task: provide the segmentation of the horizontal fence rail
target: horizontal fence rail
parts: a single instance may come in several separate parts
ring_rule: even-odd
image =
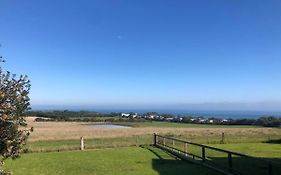
[[[154,134],[154,145],[171,153],[183,159],[198,163],[213,169],[224,174],[234,175],[281,175],[281,163],[276,161],[268,160],[262,158],[258,158],[222,149],[200,144],[187,141],[171,137],[162,136],[160,135]]]

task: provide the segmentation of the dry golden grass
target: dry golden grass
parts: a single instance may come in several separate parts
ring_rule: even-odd
[[[34,122],[34,117],[30,117],[26,119],[28,120],[28,125],[34,127],[34,131],[31,135],[29,139],[30,141],[47,140],[61,140],[78,139],[82,136],[89,139],[92,138],[103,138],[124,137],[128,137],[138,135],[143,135],[156,133],[163,134],[171,134],[188,136],[193,137],[219,135],[223,132],[229,136],[243,136],[254,137],[263,135],[265,136],[281,136],[281,129],[267,128],[178,128],[146,127],[123,129],[107,129],[95,128],[88,125],[89,123],[63,122]]]

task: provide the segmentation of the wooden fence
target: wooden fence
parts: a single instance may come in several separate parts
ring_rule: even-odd
[[[277,161],[267,160],[268,159],[257,158],[246,155],[225,150],[205,145],[194,143],[187,141],[175,138],[162,136],[160,135],[154,134],[154,145],[159,148],[163,149],[182,159],[191,161],[205,166],[215,170],[224,174],[231,175],[235,174],[242,175],[281,175],[281,163]]]

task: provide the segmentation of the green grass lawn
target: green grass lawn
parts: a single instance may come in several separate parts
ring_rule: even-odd
[[[126,147],[133,146],[138,146],[144,144],[149,144],[153,143],[153,136],[151,135],[139,135],[141,136],[124,137],[108,138],[86,139],[85,140],[85,145],[86,149],[108,148]],[[80,140],[75,139],[77,140],[48,140],[27,142],[27,145],[24,147],[27,148],[29,152],[44,152],[61,151],[74,150],[78,150],[80,146]]]
[[[128,125],[128,126],[137,127],[165,127],[182,128],[230,128],[259,128],[260,126],[242,125],[221,125],[203,124],[198,124],[184,123],[180,123],[161,121],[147,121],[143,122],[113,122],[113,124]]]
[[[273,171],[273,175],[278,175],[281,171],[281,144],[259,143],[237,143],[235,144],[208,144],[209,146],[222,149],[227,150],[234,152],[245,154],[252,157],[257,157],[253,159],[248,157],[234,155],[232,156],[233,168],[239,171],[244,172],[247,174],[264,175],[268,175],[268,161],[272,161]],[[205,148],[206,163],[213,166],[218,167],[228,172],[228,153],[208,148]],[[190,144],[187,144],[187,153],[201,157],[202,157],[202,147]],[[184,143],[175,141],[176,142],[172,142],[166,138],[165,145],[175,148],[184,152],[185,148]],[[201,162],[202,160],[196,157],[194,161]],[[161,140],[160,143],[164,143]],[[261,159],[257,159],[256,158],[263,158]],[[190,158],[192,159],[192,155]]]
[[[5,165],[5,169],[12,170],[15,175],[59,175],[65,174],[70,175],[75,175],[79,174],[88,175],[160,175],[191,174],[192,175],[217,175],[217,173],[203,167],[183,161],[178,160],[159,149],[150,146],[146,148],[134,147],[113,149],[91,150],[81,152],[81,151],[64,152],[40,153],[24,154],[20,159],[14,160],[8,160]]]
[[[188,172],[188,174],[205,175],[209,174],[211,175],[216,173],[203,167],[180,160],[179,160],[159,149],[149,146],[144,146],[144,148],[138,147],[134,147],[112,148],[81,151],[49,152],[51,153],[34,153],[24,154],[20,159],[14,160],[8,160],[5,165],[5,169],[12,170],[15,175],[31,175],[40,174],[44,175],[51,174],[78,174],[109,175],[113,174],[117,175],[136,174],[164,175],[181,174]],[[281,169],[281,148],[280,144],[259,143],[237,143],[235,144],[209,144],[209,146],[220,148],[253,156],[265,158],[269,160],[273,160],[280,164],[274,165],[275,170],[274,171],[276,175]],[[242,159],[238,157],[234,157],[233,161],[234,165],[242,170],[247,166],[254,169],[247,169],[252,172],[256,170],[261,163],[246,159]],[[227,165],[227,154],[223,154],[206,149],[206,155],[208,160],[223,166]],[[189,152],[197,155],[201,154],[201,148],[188,147]],[[258,172],[263,175],[263,170]],[[176,144],[182,148],[182,146]]]
[[[221,141],[221,135],[197,136],[174,135],[174,137],[193,142],[197,143],[206,144],[212,144],[218,147],[227,148],[234,151],[239,152],[243,152],[249,150],[247,145],[251,145],[256,146],[258,150],[259,147],[268,149],[263,145],[268,145],[261,143],[269,140],[268,136],[262,135],[250,136],[243,134],[245,135],[225,135],[225,139],[224,142],[228,144],[219,144]],[[153,135],[139,135],[137,136],[109,138],[85,139],[85,145],[87,149],[106,148],[126,147],[131,146],[137,146],[145,144],[153,144]],[[31,141],[27,142],[26,148],[27,148],[29,152],[40,152],[61,151],[74,150],[78,150],[81,142],[77,139],[75,140],[55,140]],[[278,149],[278,146],[275,144],[274,148]],[[278,140],[281,136],[275,136]],[[273,146],[274,144],[267,144]],[[274,138],[273,136],[269,138]]]
[[[281,144],[260,143],[259,143],[236,143],[232,144],[209,144],[209,146],[215,147],[231,151],[244,154],[249,155],[256,157],[266,158],[279,159],[280,162],[281,160]]]
[[[114,174],[155,174],[164,175],[175,174],[173,171],[177,174],[181,174],[186,171],[201,175],[206,173],[206,168],[198,172],[198,167],[176,159],[170,156],[158,149],[151,147],[148,149],[137,147],[138,145],[149,144],[153,143],[153,139],[152,135],[144,135],[139,136],[116,138],[86,139],[85,142],[87,150],[85,152],[75,151],[71,152],[67,150],[79,150],[79,140],[35,141],[37,142],[28,142],[27,147],[31,152],[45,152],[52,151],[49,153],[36,153],[24,154],[21,159],[7,162],[6,168],[13,170],[15,174],[39,174]],[[274,166],[274,175],[281,171],[281,144],[263,143],[264,136],[259,137],[241,136],[230,137],[226,135],[226,144],[219,144],[220,137],[210,137],[206,139],[202,137],[188,138],[182,135],[182,139],[204,144],[215,147],[256,157],[265,158],[279,163]],[[233,162],[236,167],[243,170],[246,165],[252,169],[247,168],[251,172],[255,172],[257,169],[262,168],[259,173],[263,175],[266,170],[260,162],[255,162],[251,160],[234,157]],[[206,153],[207,159],[213,163],[224,166],[227,165],[227,154],[206,149]],[[201,147],[189,146],[188,151],[196,155],[201,156]],[[185,145],[175,142],[176,146],[183,151]],[[169,141],[166,141],[166,144],[173,144]],[[98,148],[100,150],[92,150]]]
[[[153,134],[148,135],[136,135],[125,137],[107,138],[85,139],[86,151],[82,152],[78,151],[79,147],[79,140],[65,140],[31,141],[27,143],[26,147],[31,152],[50,152],[48,153],[36,153],[24,154],[21,159],[14,161],[9,160],[5,167],[14,171],[14,174],[68,174],[102,174],[121,174],[155,174],[162,175],[191,173],[187,174],[216,174],[205,169],[176,159],[168,155],[164,152],[155,148],[151,148],[147,149],[138,147],[140,145],[147,145],[153,143]],[[221,134],[215,134],[210,131],[207,135],[197,135],[170,133],[167,136],[180,138],[186,140],[232,151],[249,155],[256,157],[260,157],[280,162],[281,158],[281,144],[263,143],[275,139],[280,139],[281,135],[268,133],[260,133],[253,135],[253,133],[242,132],[234,135],[229,134],[225,134],[224,144],[219,144],[221,141]],[[184,127],[197,128],[195,127],[206,128],[215,127],[222,128],[229,127],[248,128],[252,126],[229,126],[211,125],[185,124],[166,122],[128,122],[120,123],[117,124],[130,125],[134,127]],[[227,155],[218,153],[214,151],[206,150],[208,160],[225,165],[227,161]],[[255,163],[250,160],[242,159],[236,157],[232,160],[235,166],[241,168],[250,162],[249,167],[254,168]],[[201,148],[189,147],[189,151],[197,155],[201,155]],[[185,147],[182,145],[177,145],[182,149]],[[252,171],[256,171],[256,166]],[[281,170],[279,168],[273,172]]]

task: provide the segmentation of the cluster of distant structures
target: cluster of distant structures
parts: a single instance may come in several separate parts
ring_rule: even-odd
[[[143,119],[153,121],[165,121],[174,122],[193,123],[210,124],[226,123],[230,120],[226,119],[218,118],[213,118],[195,117],[187,116],[183,117],[179,116],[174,116],[170,114],[163,114],[163,115],[153,112],[151,113],[147,113],[143,115],[139,115],[138,113],[120,113],[121,117],[126,118],[130,118],[139,120]]]
[[[84,111],[70,111],[67,110],[63,111],[29,111],[26,115],[30,116],[34,116],[38,117],[35,121],[63,121],[86,122],[136,122],[161,121],[183,123],[203,124],[218,125],[253,125],[269,127],[281,127],[281,118],[272,116],[265,117],[261,117],[256,119],[244,118],[243,119],[239,118],[235,119],[227,118],[212,117],[206,118],[202,116],[201,117],[187,116],[177,116],[170,114],[159,114],[155,112],[151,112],[140,114],[132,112],[128,113],[112,113],[106,114],[94,112]]]
[[[184,123],[205,124],[226,125],[253,125],[269,127],[280,127],[281,125],[281,118],[272,116],[266,117],[261,117],[257,119],[241,118],[235,119],[227,118],[229,119],[215,117],[205,118],[203,116],[199,117],[185,116],[176,116],[169,114],[162,114],[162,115],[155,112],[151,112],[141,115],[136,114],[138,113],[121,113],[121,117],[129,118],[135,120],[139,120],[160,121],[164,121],[173,122]]]

